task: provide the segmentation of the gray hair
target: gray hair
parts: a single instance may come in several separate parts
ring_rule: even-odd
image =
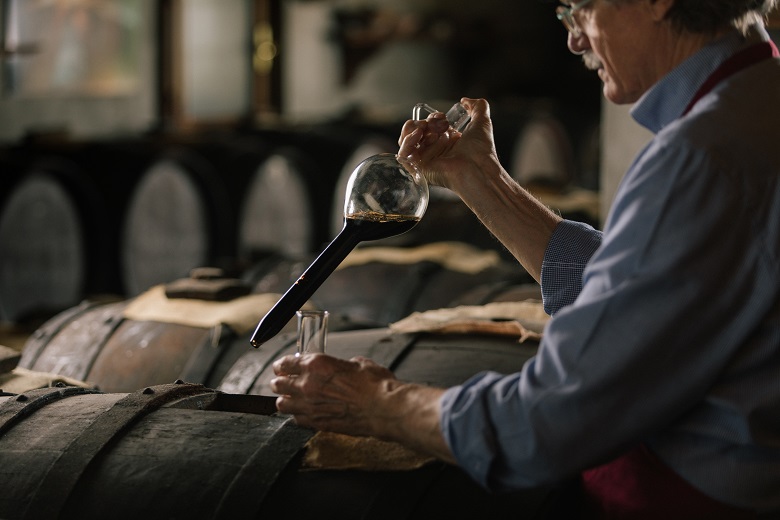
[[[677,29],[692,32],[701,33],[714,32],[732,25],[745,33],[751,24],[762,23],[767,14],[776,7],[778,0],[677,0],[667,14],[668,18]]]

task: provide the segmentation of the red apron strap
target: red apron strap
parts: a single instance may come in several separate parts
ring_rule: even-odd
[[[699,100],[712,90],[717,84],[736,73],[766,59],[780,56],[777,48],[772,41],[766,41],[751,46],[735,54],[722,63],[705,81],[696,93],[691,101],[683,113],[683,115],[687,114]]]

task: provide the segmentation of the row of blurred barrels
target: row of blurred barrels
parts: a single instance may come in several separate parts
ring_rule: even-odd
[[[248,345],[255,324],[340,228],[345,179],[362,158],[395,148],[387,132],[322,127],[313,129],[180,138],[157,138],[15,147],[3,155],[3,199],[0,219],[1,319],[12,320],[43,309],[50,313],[20,351],[0,359],[0,518],[266,518],[270,517],[364,519],[566,517],[576,489],[559,483],[505,494],[487,493],[456,468],[372,440],[321,436],[276,413],[270,385],[273,360],[297,349],[293,322],[257,350]],[[507,258],[461,203],[443,195],[432,201],[424,220],[410,234],[357,250],[314,294],[309,304],[332,312],[327,352],[338,357],[366,356],[391,369],[399,379],[443,387],[459,384],[481,370],[518,371],[536,351],[536,341],[476,332],[444,335],[392,330],[388,325],[418,311],[539,299],[539,288],[515,261]],[[571,162],[573,146],[554,117],[547,113],[513,124],[512,145],[498,143],[499,153],[518,161]],[[210,269],[190,269],[224,262],[235,267],[236,277],[219,277]],[[537,152],[548,146],[549,159],[528,159],[519,144],[528,138]],[[101,292],[117,293],[118,298],[83,298]]]
[[[244,269],[270,254],[298,259],[319,251],[341,229],[344,193],[348,176],[360,161],[376,153],[395,151],[399,124],[388,127],[325,124],[319,126],[212,133],[185,136],[155,135],[83,142],[42,142],[0,147],[0,321],[17,322],[31,316],[45,316],[78,303],[87,295],[102,294],[137,295],[149,287],[185,275],[192,268],[207,265]],[[573,182],[592,186],[598,158],[598,125],[580,118],[574,124],[562,119],[545,103],[536,101],[506,112],[505,120],[495,119],[498,150],[514,177],[522,181],[541,176],[562,185]],[[459,203],[446,199],[432,202],[419,229],[395,242],[406,245],[438,240],[461,240],[481,246],[498,247]]]

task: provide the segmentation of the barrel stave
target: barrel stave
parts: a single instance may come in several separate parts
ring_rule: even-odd
[[[148,321],[123,320],[113,333],[106,341],[87,376],[87,380],[97,382],[102,390],[109,392],[120,392],[140,388],[147,385],[173,381],[181,376],[185,363],[200,344],[209,339],[210,329],[193,327],[178,324]]]
[[[69,322],[67,327],[63,327],[55,331],[49,339],[44,352],[39,355],[32,366],[20,366],[33,370],[61,375],[79,380],[86,380],[91,367],[106,340],[121,321],[121,313],[128,302],[118,302],[89,308],[76,316]]]
[[[519,283],[530,278],[528,274],[517,265],[513,263],[503,263],[494,267],[488,268],[477,274],[467,273],[455,270],[444,269],[434,272],[427,280],[425,291],[421,291],[409,313],[416,311],[423,311],[448,307],[452,307],[452,302],[464,294],[486,284],[493,283]],[[405,314],[394,321],[407,316]]]
[[[490,370],[506,374],[519,372],[527,361],[535,355],[538,345],[535,341],[527,341],[521,344],[515,338],[506,338],[483,335],[422,335],[413,349],[409,349],[393,371],[398,379],[445,388],[461,384],[478,372]]]
[[[150,512],[157,518],[212,518],[235,476],[251,456],[256,446],[266,443],[288,418],[230,412],[177,409],[166,408],[144,417],[134,428],[115,442],[110,451],[102,456],[89,470],[67,504],[64,513],[64,517],[117,518],[117,511],[127,511],[130,518]],[[262,484],[258,482],[256,488],[259,492]]]
[[[0,436],[0,479],[3,483],[3,498],[0,502],[0,517],[9,520],[13,520],[24,517],[31,500],[47,473],[71,442],[83,432],[100,414],[124,396],[120,394],[89,394],[73,395],[65,399],[51,401],[41,410],[29,414]],[[0,398],[0,407],[6,401],[17,397]]]

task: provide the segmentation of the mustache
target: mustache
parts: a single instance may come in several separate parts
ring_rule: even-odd
[[[587,52],[582,55],[582,59],[585,66],[590,70],[596,70],[602,67],[602,62],[593,52]]]

